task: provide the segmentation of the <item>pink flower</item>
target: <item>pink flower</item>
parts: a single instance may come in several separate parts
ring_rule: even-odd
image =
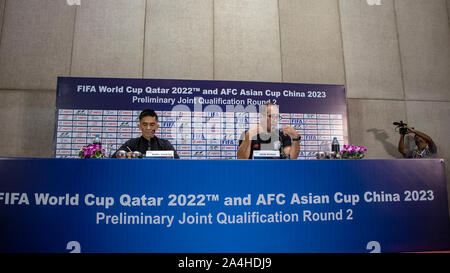
[[[97,144],[90,144],[92,145],[83,146],[80,151],[79,154],[80,157],[85,158],[96,158],[103,157],[104,153],[105,155],[105,150],[101,148],[101,146]]]

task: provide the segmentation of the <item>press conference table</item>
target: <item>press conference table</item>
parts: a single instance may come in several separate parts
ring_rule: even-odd
[[[94,159],[0,158],[0,252],[186,252],[212,252],[216,253],[239,252],[390,252],[450,250],[450,230],[444,160],[439,159],[419,160],[404,159],[384,160],[187,160],[161,159]]]

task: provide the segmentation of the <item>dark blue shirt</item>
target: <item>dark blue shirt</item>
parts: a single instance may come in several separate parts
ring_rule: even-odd
[[[137,138],[131,139],[124,143],[112,156],[112,158],[116,158],[116,154],[118,150],[123,150],[127,152],[132,151],[138,151],[145,155],[147,150],[170,150],[174,151],[174,158],[179,159],[179,157],[175,149],[169,141],[167,140],[156,137],[151,138],[150,141],[142,136]],[[149,149],[149,143],[151,149]]]

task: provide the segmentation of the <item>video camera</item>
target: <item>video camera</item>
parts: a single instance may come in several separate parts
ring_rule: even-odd
[[[398,122],[393,122],[393,125],[397,126],[396,129],[399,128],[399,132],[400,134],[405,135],[409,133],[409,131],[407,127],[406,129],[407,124],[402,121]]]

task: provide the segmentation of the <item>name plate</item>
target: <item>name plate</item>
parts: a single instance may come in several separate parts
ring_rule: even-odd
[[[280,157],[280,152],[277,150],[256,150],[254,151],[253,152],[253,159],[279,159]]]
[[[147,157],[145,158],[174,158],[174,151],[168,150],[164,151],[147,151],[145,156]]]

